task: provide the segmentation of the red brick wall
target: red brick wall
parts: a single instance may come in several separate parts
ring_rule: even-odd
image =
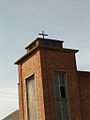
[[[38,119],[39,120],[45,120],[44,110],[43,95],[43,91],[42,80],[41,69],[40,54],[39,49],[38,51],[34,51],[36,52],[34,53],[26,59],[27,60],[23,62],[22,65],[19,65],[19,77],[20,75],[19,80],[19,92],[20,98],[19,96],[20,106],[20,116],[21,120],[27,120],[27,107],[26,92],[26,84],[25,79],[31,75],[34,74],[35,76],[36,90],[37,98],[35,98],[37,102]]]
[[[90,72],[80,72],[79,70],[78,75],[79,83],[80,93],[80,97],[81,99],[80,98],[81,104],[82,116],[82,120],[90,120]]]
[[[79,86],[78,82],[76,64],[75,57],[75,53],[71,51],[67,52],[43,49],[39,48],[41,49],[36,51],[26,59],[23,63],[19,65],[19,76],[20,74],[19,80],[19,84],[20,104],[20,108],[21,120],[27,120],[27,110],[26,91],[26,86],[25,79],[34,73],[35,75],[36,89],[37,99],[36,97],[37,102],[38,120],[56,120],[56,116],[55,105],[53,87],[53,70],[62,70],[66,71],[67,75],[67,85],[68,97],[69,95],[68,100],[70,103],[70,113],[71,120],[81,120],[81,112],[80,103]]]
[[[67,73],[67,80],[68,92],[70,104],[71,120],[81,120],[81,111],[80,106],[79,91],[78,80],[77,76],[77,72],[76,65],[75,56],[73,52],[63,52],[52,50],[41,49],[40,53],[41,57],[41,62],[42,74],[43,90],[44,98],[45,110],[46,120],[56,120],[55,102],[54,100],[53,83],[53,70],[57,69],[58,70],[65,70]]]
[[[22,90],[23,92],[22,85],[22,70],[21,66],[22,68],[21,64],[18,65],[19,77],[19,109],[20,113],[19,111],[20,116],[20,120],[23,120],[23,98],[22,95],[23,97]]]

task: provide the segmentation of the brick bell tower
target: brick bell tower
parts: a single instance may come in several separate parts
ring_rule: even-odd
[[[79,89],[76,64],[75,55],[78,51],[78,50],[73,49],[69,49],[63,48],[63,41],[51,39],[38,38],[25,48],[27,52],[25,55],[15,62],[15,64],[18,64],[19,76],[19,100],[20,116],[20,120],[82,120],[81,117],[81,107],[80,100]]]

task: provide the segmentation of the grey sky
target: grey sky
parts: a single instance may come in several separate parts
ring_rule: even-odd
[[[37,37],[38,37],[38,33],[42,31],[43,30],[47,33],[49,34],[49,38],[61,39],[61,40],[65,41],[64,46],[68,48],[76,48],[80,50],[80,51],[77,55],[77,59],[78,69],[83,70],[90,70],[90,53],[89,55],[90,47],[90,0],[0,0],[0,74],[0,119],[4,117],[4,116],[18,108],[18,99],[17,101],[18,96],[17,93],[18,89],[17,85],[18,81],[18,77],[17,66],[14,66],[14,61],[16,60],[25,53],[24,48]]]

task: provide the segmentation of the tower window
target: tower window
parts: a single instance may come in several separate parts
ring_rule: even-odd
[[[65,79],[66,73],[65,72],[55,71],[54,72],[54,87],[55,93],[54,91],[55,95],[56,109],[57,116],[57,120],[68,120],[67,105],[66,93],[65,86]]]

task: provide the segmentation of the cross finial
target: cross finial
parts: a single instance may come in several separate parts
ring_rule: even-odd
[[[38,34],[43,36],[43,40],[44,38],[44,36],[48,36],[48,34],[45,34],[43,30],[42,33],[40,33]]]

